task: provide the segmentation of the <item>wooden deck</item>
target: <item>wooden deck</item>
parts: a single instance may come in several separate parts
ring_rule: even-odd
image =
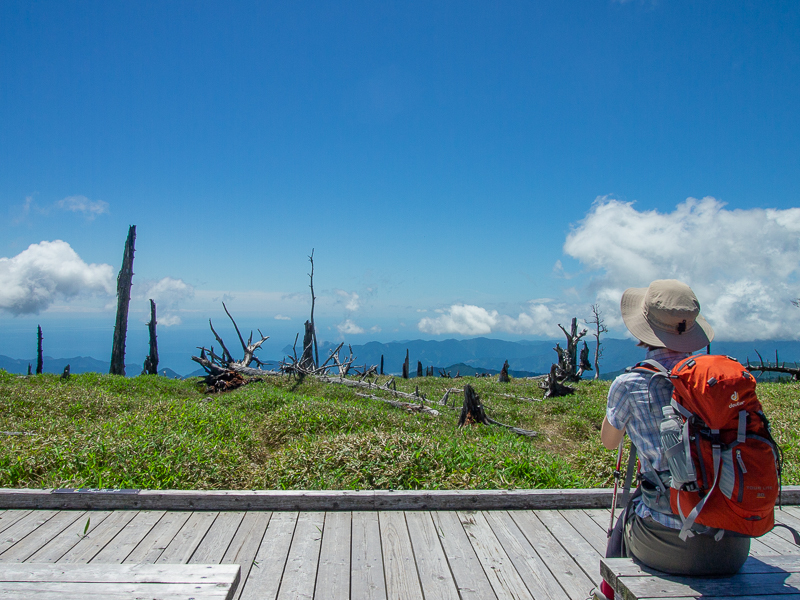
[[[606,508],[557,510],[421,511],[280,511],[48,510],[9,509],[0,512],[0,563],[185,564],[240,564],[241,580],[234,597],[244,599],[284,599],[295,598],[336,599],[532,599],[550,598],[585,600],[600,578],[600,559],[605,550],[609,512]],[[752,556],[798,554],[787,532],[780,528],[752,543]],[[777,520],[800,528],[800,508],[793,505],[776,511]]]

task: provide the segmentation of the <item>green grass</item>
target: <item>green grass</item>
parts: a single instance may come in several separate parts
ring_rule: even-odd
[[[361,398],[345,386],[284,378],[250,384],[227,394],[207,394],[198,381],[176,381],[154,376],[130,378],[93,374],[74,375],[66,382],[53,375],[19,377],[0,370],[0,431],[32,435],[0,435],[0,487],[100,487],[170,489],[483,489],[597,487],[610,485],[615,453],[601,448],[599,436],[609,382],[581,381],[574,396],[532,403],[518,398],[543,396],[534,382],[520,379],[504,385],[486,378],[396,380],[398,390],[413,392],[416,386],[429,398],[426,404],[437,405],[447,386],[459,387],[469,382],[481,396],[488,415],[500,422],[540,432],[538,438],[521,437],[497,426],[456,427],[459,411],[437,406],[439,417],[405,411],[374,400]],[[800,484],[800,411],[797,407],[800,385],[792,383],[767,383],[759,385],[759,393],[785,455],[784,484]],[[461,395],[455,397],[460,411]]]

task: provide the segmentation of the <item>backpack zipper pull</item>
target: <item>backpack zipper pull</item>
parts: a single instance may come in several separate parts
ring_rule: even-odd
[[[742,451],[737,449],[736,453],[737,461],[741,470],[742,474],[746,474],[747,470],[744,464],[744,462],[742,458],[741,452]]]

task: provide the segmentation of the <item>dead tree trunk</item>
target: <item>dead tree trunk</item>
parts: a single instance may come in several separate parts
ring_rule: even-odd
[[[41,326],[37,326],[37,359],[36,374],[38,375],[43,373],[43,338]]]
[[[144,373],[156,375],[158,374],[158,355],[156,329],[156,306],[154,300],[150,298],[151,318],[148,324],[149,338],[149,353],[144,362]]]
[[[381,357],[380,366],[380,375],[384,375],[384,356],[382,353]]]
[[[129,230],[124,252],[122,266],[118,276],[117,291],[118,303],[114,333],[110,369],[110,374],[125,376],[125,366],[124,362],[128,314],[130,299],[130,291],[132,283],[134,254],[135,246],[136,226],[132,225]]]
[[[557,372],[558,368],[557,365],[553,364],[549,374],[539,385],[540,388],[546,390],[543,398],[557,397],[569,395],[574,393],[575,389],[559,382]]]
[[[578,332],[577,325],[577,318],[573,318],[571,322],[571,328],[569,333],[561,324],[557,324],[565,335],[567,340],[567,346],[563,353],[563,365],[559,365],[564,375],[563,380],[570,381],[578,381],[577,368],[578,360],[577,345],[581,338],[587,334],[586,328]]]
[[[505,360],[504,364],[500,373],[498,377],[498,382],[509,383],[510,379],[508,371],[509,369],[509,365],[507,360]]]
[[[589,360],[589,349],[585,340],[583,343],[583,348],[581,349],[579,363],[578,367],[577,378],[580,379],[585,371],[589,371],[593,369]]]
[[[409,352],[407,348],[407,350],[406,356],[402,369],[402,378],[407,379],[409,378]]]
[[[423,375],[423,369],[421,361],[418,361],[417,368],[417,377],[422,377]]]
[[[592,314],[592,318],[590,321],[584,320],[585,323],[593,326],[594,330],[592,335],[596,338],[596,345],[594,355],[594,379],[598,380],[600,376],[599,362],[602,355],[602,351],[600,339],[601,335],[608,332],[608,328],[604,325],[604,321],[601,315],[599,304],[595,304],[591,306]]]
[[[303,342],[303,351],[300,362],[300,366],[304,369],[313,370],[315,366],[313,355],[313,326],[310,321],[305,321],[305,330]]]
[[[315,368],[319,363],[318,347],[314,319],[314,315],[315,299],[313,283],[314,267],[313,258],[314,250],[312,247],[312,252],[309,258],[311,265],[311,273],[309,274],[310,280],[310,285],[312,304],[311,308],[310,321],[313,338],[314,354],[314,360],[313,364]]]
[[[71,365],[67,364],[64,369],[60,377],[63,380],[68,380],[70,377],[70,366]]]

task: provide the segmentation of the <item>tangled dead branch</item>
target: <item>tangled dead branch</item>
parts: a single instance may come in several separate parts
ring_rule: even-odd
[[[267,365],[257,358],[254,354],[269,337],[257,330],[262,338],[254,343],[252,330],[246,344],[234,319],[223,302],[223,308],[233,324],[242,347],[243,353],[243,359],[236,361],[233,357],[221,337],[214,328],[210,318],[209,326],[222,350],[221,356],[216,353],[213,346],[209,348],[199,347],[200,356],[191,356],[192,360],[201,365],[206,372],[205,382],[210,391],[227,391],[248,383],[253,380],[245,377],[256,378],[263,376],[280,374],[280,372],[249,367],[254,361],[259,367]]]
[[[778,354],[776,349],[775,363],[774,365],[767,361],[766,363],[758,351],[756,350],[760,363],[756,365],[751,364],[748,358],[746,366],[749,371],[759,371],[760,373],[769,372],[785,373],[791,375],[794,382],[800,380],[800,369],[795,364],[795,367],[787,367],[785,362],[781,364],[779,362]]]

